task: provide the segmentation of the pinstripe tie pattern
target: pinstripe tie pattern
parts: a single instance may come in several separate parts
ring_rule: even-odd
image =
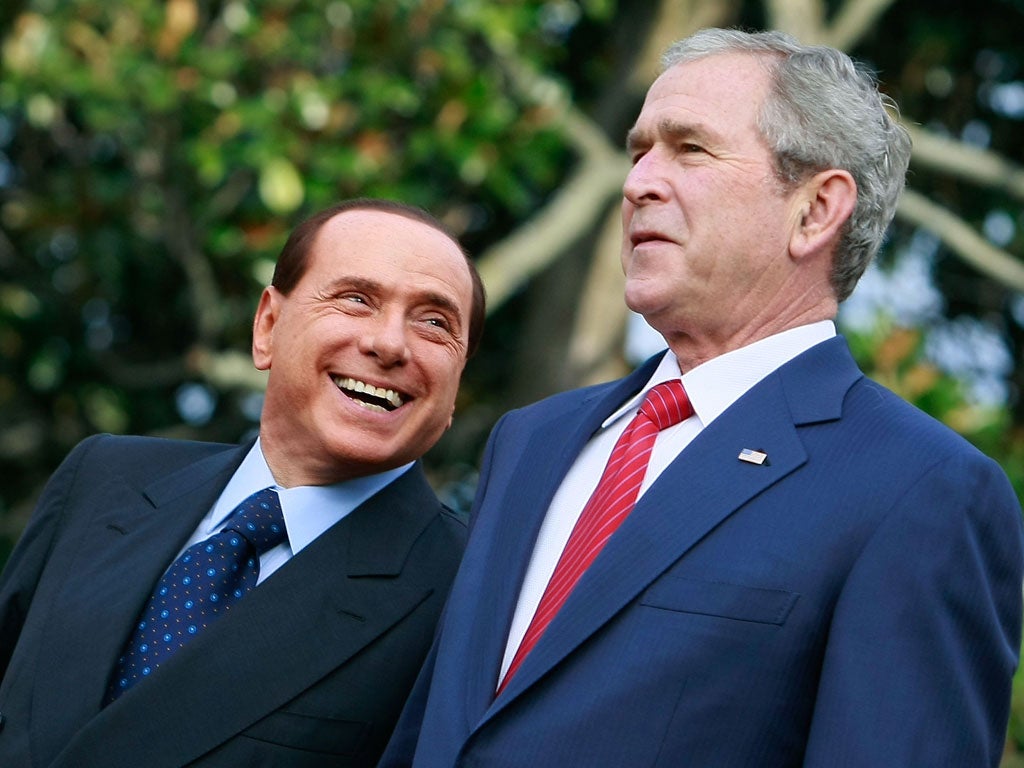
[[[497,692],[501,692],[568,597],[582,574],[590,565],[635,504],[658,432],[689,417],[693,410],[681,382],[677,379],[656,385],[648,392],[637,414],[618,440],[595,490],[583,510],[570,536],[523,639]]]

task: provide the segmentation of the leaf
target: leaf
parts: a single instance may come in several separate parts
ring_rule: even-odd
[[[305,195],[303,183],[298,171],[290,161],[283,157],[275,157],[264,164],[260,170],[258,187],[260,197],[269,210],[277,214],[284,215],[297,210],[302,203]]]

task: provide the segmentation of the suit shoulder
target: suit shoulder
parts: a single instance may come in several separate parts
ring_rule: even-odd
[[[461,553],[465,546],[468,534],[468,526],[466,517],[438,500],[438,510],[436,514],[426,527],[426,531],[439,540],[445,546]]]
[[[520,417],[529,418],[546,417],[550,414],[559,414],[584,402],[600,396],[612,388],[621,384],[621,379],[587,386],[556,393],[524,406],[510,411],[505,415],[514,418]]]
[[[466,523],[460,516],[440,500],[428,480],[422,464],[418,463],[370,500],[363,510],[365,515],[351,515],[353,522],[357,521],[366,536],[372,537],[385,536],[387,543],[380,546],[402,548],[400,541],[407,541],[407,546],[423,546],[460,557],[466,541]],[[381,514],[388,514],[390,523],[386,532],[380,529]]]
[[[911,494],[929,487],[950,503],[930,506],[929,514],[938,518],[940,505],[950,514],[955,508],[955,498],[967,499],[963,509],[984,508],[987,516],[1000,518],[1009,517],[1015,529],[1020,527],[1020,503],[1005,470],[994,460],[954,430],[876,382],[865,378],[851,388],[844,404],[843,425],[836,434],[832,445],[862,458],[862,466],[871,467],[875,481],[868,486],[885,486]],[[917,491],[912,488],[923,482]]]
[[[454,567],[460,562],[467,543],[468,531],[466,523],[457,513],[442,504],[439,512],[425,527],[417,539],[415,548],[422,554],[426,553],[426,560],[447,573],[449,577],[453,574]]]
[[[446,505],[442,504],[441,510],[438,516],[439,524],[453,537],[464,545],[468,534],[468,523],[467,516],[452,509]]]
[[[984,456],[979,449],[950,427],[906,400],[884,386],[866,377],[862,377],[849,389],[844,406],[844,418],[851,416],[875,433],[876,437],[890,445],[919,446],[924,453],[933,455],[964,453]]]
[[[116,469],[127,474],[144,475],[156,470],[162,473],[186,466],[199,459],[239,447],[231,444],[130,435],[126,436],[102,434],[87,438],[78,444],[68,456],[68,461],[79,462],[83,467],[101,467],[108,471]]]

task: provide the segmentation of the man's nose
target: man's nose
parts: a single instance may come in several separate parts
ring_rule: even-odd
[[[623,197],[632,204],[638,206],[648,202],[667,199],[667,180],[664,160],[660,158],[656,151],[652,150],[646,153],[635,162],[626,177],[623,187]]]
[[[409,331],[405,318],[397,314],[380,314],[361,339],[361,349],[364,353],[376,357],[382,366],[389,367],[405,364],[409,357],[409,348],[407,335]]]

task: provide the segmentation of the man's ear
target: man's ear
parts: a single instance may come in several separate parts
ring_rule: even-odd
[[[838,240],[841,230],[852,213],[856,203],[857,193],[856,183],[850,173],[844,170],[830,169],[816,174],[802,186],[797,196],[800,207],[791,238],[790,251],[794,258],[804,258],[818,252],[832,253],[834,243]]]
[[[252,356],[255,367],[259,370],[269,370],[271,366],[273,343],[273,330],[279,315],[282,297],[279,291],[271,285],[264,289],[254,318],[253,329]]]

